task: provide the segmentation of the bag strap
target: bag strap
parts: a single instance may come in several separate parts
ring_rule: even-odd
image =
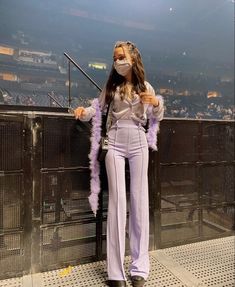
[[[107,133],[110,127],[111,127],[112,121],[111,113],[113,108],[114,101],[112,99],[111,102],[109,104],[107,114],[106,121],[105,130],[106,128],[105,133],[107,136]]]
[[[108,105],[106,114],[105,115],[104,120],[102,124],[102,136],[106,136],[107,135],[107,131],[108,131],[111,124],[111,113],[113,105],[113,100],[111,100]]]

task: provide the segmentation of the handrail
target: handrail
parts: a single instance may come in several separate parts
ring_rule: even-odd
[[[66,52],[64,52],[64,56],[70,61],[68,62],[69,66],[68,70],[69,76],[69,92],[68,107],[68,111],[69,113],[73,113],[73,109],[71,107],[71,78],[70,63],[72,63],[92,84],[101,92],[102,90],[98,84],[80,67]],[[52,92],[47,94],[47,96],[55,102],[58,106],[63,107],[63,105],[52,96],[54,95],[53,90]]]
[[[63,105],[58,101],[51,95],[52,94],[54,94],[52,90],[51,94],[49,92],[47,95],[50,99],[51,99],[59,106],[63,108]]]
[[[81,68],[66,52],[64,52],[64,56],[69,60],[69,79],[70,77],[70,61],[78,70],[79,68],[79,70],[91,83],[101,92],[102,90],[98,84]],[[71,100],[70,95],[70,78],[69,81],[69,104]]]

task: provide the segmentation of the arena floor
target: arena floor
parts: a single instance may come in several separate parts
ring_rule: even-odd
[[[160,287],[202,287],[211,286],[220,287],[235,286],[235,237],[232,236],[224,238],[206,241],[154,251],[150,252],[151,266],[151,272],[148,280],[145,286]],[[105,261],[101,261],[88,264],[80,265],[72,267],[68,265],[68,268],[41,273],[0,281],[0,287],[76,287],[95,286],[99,287],[106,286],[105,283],[106,278]],[[131,258],[126,256],[125,261],[126,273],[128,277],[128,266]],[[128,287],[132,285],[128,279]]]

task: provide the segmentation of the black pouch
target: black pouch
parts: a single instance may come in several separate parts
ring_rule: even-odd
[[[101,136],[100,145],[97,158],[100,162],[104,160],[106,155],[108,151],[108,136],[107,131],[110,124],[110,113],[112,109],[112,100],[111,100],[108,105],[107,111],[105,116],[102,119],[102,129]]]
[[[104,160],[108,150],[108,137],[106,136],[102,137],[101,138],[100,145],[98,155],[98,161],[102,161]]]

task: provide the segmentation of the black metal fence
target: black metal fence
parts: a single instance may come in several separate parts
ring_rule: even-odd
[[[102,188],[100,203],[101,208],[96,218],[92,214],[88,202],[90,172],[88,158],[89,149],[90,125],[76,120],[70,115],[51,109],[47,111],[0,111],[0,278],[14,277],[18,275],[49,270],[75,264],[99,260],[105,257],[105,243],[108,189],[104,166],[101,170]],[[150,250],[218,237],[231,235],[234,230],[234,122],[218,121],[184,120],[164,119],[161,124],[161,131],[159,135],[159,152],[150,152],[149,175],[150,199]],[[126,248],[128,254],[128,233]],[[127,165],[127,183],[129,178]]]

